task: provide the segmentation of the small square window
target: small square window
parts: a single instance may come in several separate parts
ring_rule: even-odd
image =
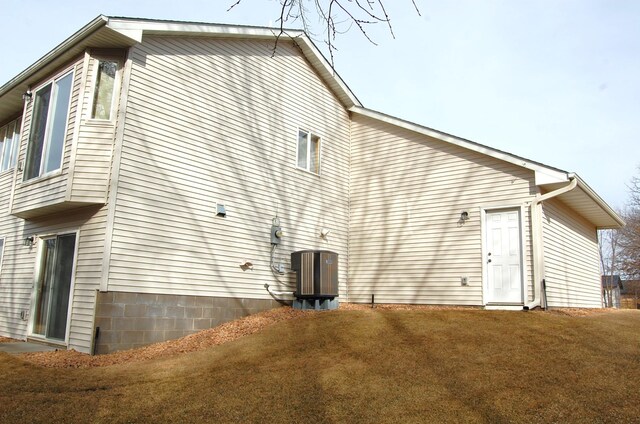
[[[297,163],[298,168],[300,168],[316,174],[320,174],[320,137],[308,131],[303,130],[299,130],[298,138]]]

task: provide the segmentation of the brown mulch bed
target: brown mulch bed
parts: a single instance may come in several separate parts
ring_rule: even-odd
[[[306,311],[295,310],[289,307],[283,307],[248,316],[237,320],[225,323],[216,327],[186,336],[182,338],[154,344],[140,348],[93,356],[72,350],[62,350],[51,352],[26,353],[19,355],[20,358],[40,366],[54,368],[85,368],[105,366],[141,361],[201,350],[213,346],[219,345],[259,331],[275,323],[304,316]]]
[[[106,366],[141,361],[201,350],[237,339],[260,331],[267,327],[276,323],[305,316],[309,311],[296,310],[289,307],[283,307],[248,316],[234,321],[178,339],[154,344],[140,348],[101,355],[93,356],[72,350],[61,350],[53,352],[23,353],[20,358],[40,366],[54,368],[85,368]],[[364,304],[342,303],[339,310],[483,310],[477,307],[392,304],[376,304],[373,309],[370,304]],[[555,309],[548,312],[572,316],[585,316],[610,312],[612,310],[598,309],[586,309],[572,308],[570,309]],[[0,341],[15,341],[14,339],[0,338]]]
[[[18,340],[11,338],[0,336],[0,343],[11,343],[18,342],[21,340]]]

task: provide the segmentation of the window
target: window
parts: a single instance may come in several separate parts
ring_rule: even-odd
[[[57,170],[61,167],[65,137],[67,132],[67,121],[70,101],[73,76],[71,72],[54,80],[37,90],[34,95],[29,142],[25,167],[24,179],[28,180]]]
[[[21,119],[19,118],[0,128],[0,172],[14,168],[16,163],[20,132]]]
[[[99,60],[97,69],[96,81],[93,96],[93,104],[91,116],[92,119],[110,120],[112,112],[113,100],[115,93],[115,88],[116,74],[118,67],[118,62],[111,60]]]
[[[297,162],[297,167],[319,175],[320,165],[320,137],[308,131],[303,130],[299,130],[298,139]]]

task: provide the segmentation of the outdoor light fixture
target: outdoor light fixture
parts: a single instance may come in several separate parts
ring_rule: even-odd
[[[462,211],[460,215],[460,220],[463,221],[463,222],[468,220],[469,219],[469,215],[467,211]]]
[[[23,93],[22,97],[23,101],[30,101],[32,97],[32,93],[30,89],[29,89],[24,93]]]
[[[35,241],[35,236],[31,235],[33,236],[26,237],[24,240],[24,246],[30,247],[33,246],[33,245]]]

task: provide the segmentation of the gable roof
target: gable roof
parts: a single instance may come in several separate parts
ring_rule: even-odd
[[[535,184],[547,192],[552,191],[567,185],[573,178],[578,182],[575,189],[559,195],[558,199],[574,210],[578,211],[586,219],[600,229],[615,228],[620,228],[626,224],[611,207],[583,180],[577,174],[565,171],[465,139],[385,114],[358,106],[354,106],[349,110],[353,113],[358,114],[421,134],[483,154],[533,171],[535,176]]]
[[[166,35],[226,38],[260,39],[275,40],[281,30],[272,28],[193,22],[170,21],[119,17],[111,17],[100,15],[8,82],[0,87],[0,123],[15,116],[17,110],[22,110],[22,94],[39,81],[55,70],[82,54],[86,48],[126,48],[141,42],[145,35]],[[361,106],[360,102],[305,33],[300,30],[286,29],[280,38],[293,40],[316,71],[338,98],[346,109],[355,106]]]
[[[165,35],[276,40],[280,30],[275,28],[191,22],[115,17],[100,15],[8,82],[0,87],[0,123],[18,116],[23,107],[22,94],[35,84],[57,69],[80,55],[88,48],[126,48],[142,42],[144,35]],[[563,186],[573,179],[577,180],[577,188],[559,196],[561,200],[599,228],[620,228],[625,222],[576,174],[561,170],[474,142],[365,108],[324,57],[303,30],[286,29],[282,35],[295,43],[320,77],[334,93],[346,109],[353,113],[359,114],[403,128],[529,169],[535,173],[535,183],[545,191],[551,191]]]

